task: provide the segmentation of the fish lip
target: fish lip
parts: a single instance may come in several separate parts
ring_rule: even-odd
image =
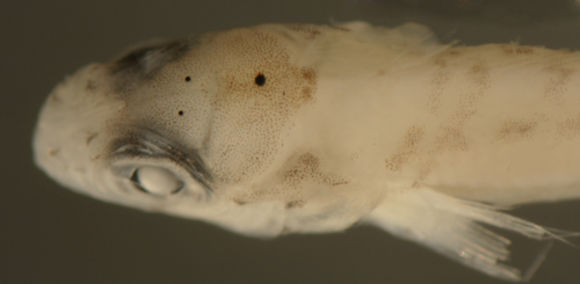
[[[138,127],[129,132],[129,134],[115,140],[111,144],[111,149],[108,160],[113,161],[141,157],[145,156],[150,158],[167,159],[172,161],[183,169],[195,180],[202,186],[208,195],[214,192],[212,185],[213,181],[213,177],[196,149],[188,149],[169,140],[159,133],[149,128]]]

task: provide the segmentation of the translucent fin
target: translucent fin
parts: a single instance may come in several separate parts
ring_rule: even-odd
[[[413,57],[417,57],[417,54],[423,54],[423,59],[429,59],[456,44],[456,41],[449,44],[442,44],[438,39],[436,35],[431,29],[424,25],[413,22],[408,22],[393,28],[385,28],[373,26],[365,22],[355,21],[340,24],[334,23],[335,26],[353,31],[359,35],[363,41],[373,39],[375,43],[382,44],[391,52],[397,54],[393,60],[392,64],[396,63],[405,64],[406,60],[398,60],[410,54]],[[400,68],[403,66],[396,65]]]
[[[531,222],[501,212],[495,207],[481,203],[459,199],[422,187],[392,193],[373,211],[367,220],[372,223],[400,237],[414,241],[424,245],[467,266],[492,276],[513,281],[524,281],[529,279],[541,264],[547,253],[548,248],[541,251],[539,255],[523,273],[518,269],[507,264],[510,259],[510,252],[508,248],[512,241],[483,226],[486,225],[518,233],[528,238],[537,240],[552,239],[564,240],[564,236],[559,235]]]

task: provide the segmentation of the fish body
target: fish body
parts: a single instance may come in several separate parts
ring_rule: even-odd
[[[40,113],[34,140],[35,159],[38,165],[61,184],[93,197],[138,208],[208,221],[239,233],[267,237],[296,232],[306,233],[341,231],[358,222],[374,224],[401,237],[416,241],[485,273],[510,280],[524,280],[530,275],[504,264],[509,259],[508,241],[483,225],[511,230],[535,239],[560,237],[540,226],[504,213],[500,209],[530,203],[580,198],[580,72],[580,53],[514,44],[492,44],[473,46],[440,43],[426,27],[410,23],[394,28],[375,27],[359,21],[333,26],[299,25],[264,25],[242,28],[140,47],[113,62],[88,65],[55,88]]]

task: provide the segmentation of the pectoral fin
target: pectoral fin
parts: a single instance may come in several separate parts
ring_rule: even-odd
[[[446,195],[425,187],[418,187],[392,193],[372,212],[367,221],[380,227],[395,235],[424,245],[467,266],[492,276],[513,281],[524,281],[530,278],[547,253],[548,246],[540,252],[538,257],[522,272],[509,264],[510,258],[510,240],[493,231],[498,228],[517,233],[534,240],[551,240],[558,239],[563,240],[563,235],[554,233],[541,226],[500,211],[496,207],[481,203],[459,199]]]

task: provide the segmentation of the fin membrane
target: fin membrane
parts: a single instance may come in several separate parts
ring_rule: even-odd
[[[510,252],[508,248],[510,240],[492,231],[492,227],[499,228],[517,233],[534,240],[552,240],[556,239],[564,241],[565,231],[556,233],[534,223],[515,217],[503,212],[497,207],[477,202],[464,200],[446,195],[424,187],[420,187],[391,193],[375,209],[366,220],[367,221],[382,228],[399,237],[417,242],[430,248],[467,266],[492,276],[513,281],[525,281],[530,279],[545,257],[550,246],[541,251],[536,259],[524,273],[518,269],[507,264],[510,259]]]

